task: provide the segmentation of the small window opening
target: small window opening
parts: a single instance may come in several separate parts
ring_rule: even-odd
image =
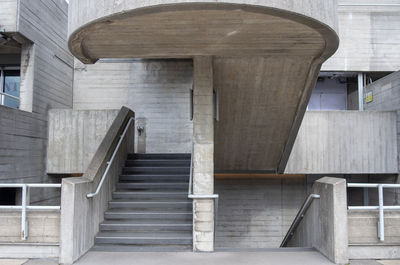
[[[19,108],[20,102],[20,67],[0,67],[0,104],[6,106],[13,108]]]

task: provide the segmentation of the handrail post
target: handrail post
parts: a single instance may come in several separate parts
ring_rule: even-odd
[[[21,222],[21,238],[22,240],[26,240],[27,238],[27,225],[26,216],[27,198],[27,186],[25,183],[22,187],[22,203]]]
[[[384,203],[383,198],[383,185],[381,184],[378,185],[379,203],[379,227],[378,231],[379,235],[379,239],[383,242],[385,237],[384,232],[384,211],[383,207]]]

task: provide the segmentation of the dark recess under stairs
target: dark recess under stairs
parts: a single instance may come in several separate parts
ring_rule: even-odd
[[[95,239],[94,251],[192,251],[192,201],[188,199],[188,190],[190,170],[190,154],[129,154],[128,159],[121,175],[112,199],[106,212],[104,222],[100,224],[100,230]]]

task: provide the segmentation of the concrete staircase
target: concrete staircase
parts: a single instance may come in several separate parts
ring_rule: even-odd
[[[188,251],[192,249],[192,201],[187,198],[190,172],[190,154],[130,154],[119,180],[108,209],[105,213],[105,220],[100,225],[100,230],[95,239],[94,251]]]

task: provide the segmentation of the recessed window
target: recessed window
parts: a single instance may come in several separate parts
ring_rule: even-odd
[[[20,102],[20,67],[0,67],[0,104],[6,106],[13,108],[19,108]]]

